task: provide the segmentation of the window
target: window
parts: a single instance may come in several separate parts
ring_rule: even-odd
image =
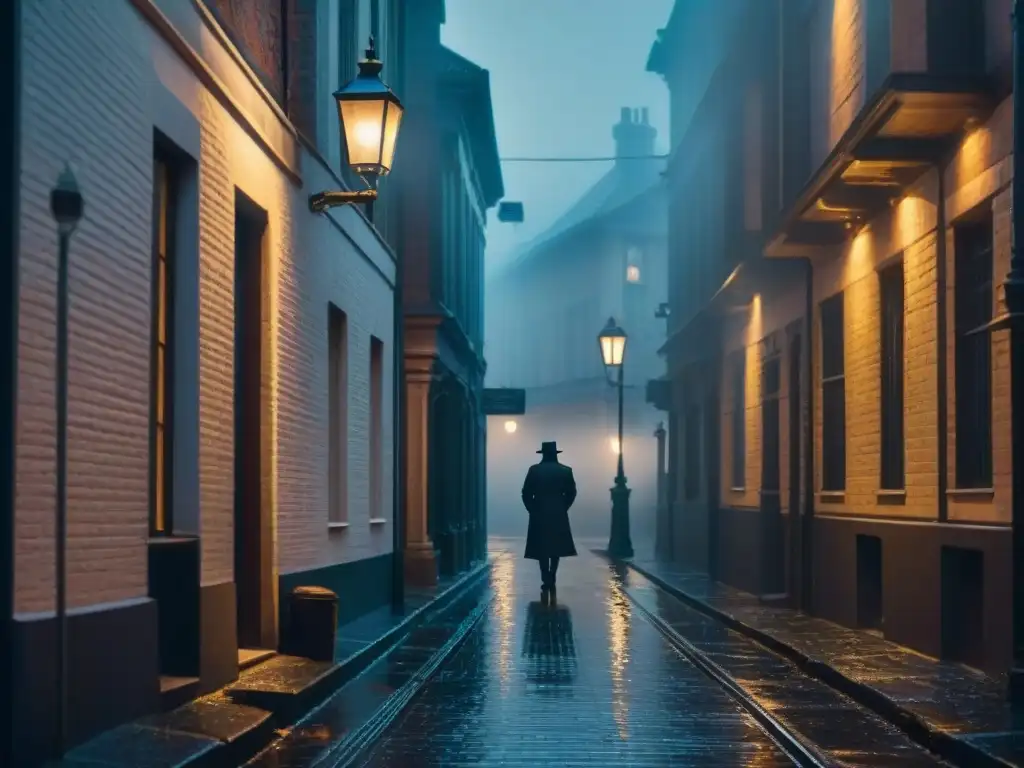
[[[344,312],[334,305],[329,305],[328,345],[329,349],[329,406],[328,410],[329,446],[328,476],[329,480],[329,524],[345,525],[348,521],[347,476],[348,431],[347,416],[348,394],[348,367],[347,318]]]
[[[695,404],[687,404],[685,411],[684,427],[685,453],[685,468],[684,491],[686,500],[696,499],[700,492],[700,446],[701,442],[700,425],[700,410]]]
[[[630,247],[627,252],[627,259],[626,280],[630,283],[640,283],[642,274],[642,251],[636,247]]]
[[[778,494],[780,488],[780,405],[781,381],[781,359],[778,353],[764,359],[762,365],[762,473],[761,492]]]
[[[845,491],[846,469],[844,324],[843,292],[820,303],[821,324],[822,374],[822,491]]]
[[[151,453],[151,527],[154,534],[168,534],[173,531],[172,508],[172,438],[173,383],[172,374],[173,340],[173,307],[174,243],[176,186],[172,167],[158,156],[154,161],[153,190],[153,238],[152,313]]]
[[[745,465],[746,457],[745,434],[746,423],[745,394],[745,351],[741,350],[734,356],[731,400],[732,407],[731,420],[731,462],[732,468],[731,487],[735,489],[742,489],[745,484]]]
[[[383,342],[375,337],[371,337],[370,352],[370,469],[369,477],[370,485],[370,519],[375,520],[383,518],[382,499],[383,437]]]
[[[904,269],[901,263],[879,272],[881,311],[881,358],[880,362],[881,384],[881,449],[880,488],[887,490],[902,490],[905,486],[904,388]]]
[[[627,266],[626,280],[631,283],[636,283],[640,282],[640,271],[639,267],[633,265]]]
[[[954,319],[955,333],[955,481],[957,488],[988,488],[992,486],[991,373],[990,333],[987,328],[993,313],[993,240],[992,221],[990,213],[983,221],[955,227]]]

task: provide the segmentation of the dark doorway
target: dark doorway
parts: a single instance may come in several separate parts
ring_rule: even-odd
[[[941,651],[943,658],[981,668],[984,660],[984,559],[981,551],[952,547],[943,547],[941,558],[942,596],[942,624]]]
[[[704,464],[706,475],[706,492],[708,523],[708,570],[711,578],[717,579],[718,565],[719,513],[720,487],[720,434],[721,424],[720,419],[718,387],[713,385],[705,399],[704,414]]]
[[[238,643],[241,661],[247,661],[245,651],[269,647],[273,642],[274,629],[270,602],[272,570],[269,515],[262,501],[262,444],[263,426],[262,388],[264,339],[263,302],[265,277],[264,240],[267,224],[266,212],[236,190],[235,240],[235,463],[234,555]]]
[[[775,598],[783,596],[785,587],[783,552],[785,541],[782,531],[780,487],[781,476],[780,437],[781,357],[777,354],[764,360],[762,370],[762,464],[760,506],[762,528],[761,591],[763,596]]]
[[[788,589],[795,607],[798,607],[803,565],[801,561],[801,450],[803,433],[802,424],[802,390],[801,386],[802,374],[802,338],[798,331],[790,335],[788,363],[788,383],[789,405],[788,414],[789,478],[788,517],[789,558]]]
[[[882,543],[879,537],[859,534],[856,539],[857,617],[858,626],[864,629],[882,631],[884,615],[883,602],[883,576]]]

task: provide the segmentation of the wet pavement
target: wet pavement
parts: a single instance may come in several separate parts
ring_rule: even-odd
[[[757,597],[714,581],[702,574],[650,559],[638,559],[633,563],[648,574],[687,597],[689,601],[731,621],[752,636],[761,638],[798,662],[840,686],[891,719],[899,718],[926,741],[958,758],[963,764],[1024,765],[1024,710],[1011,706],[1007,699],[1005,681],[955,663],[932,659],[885,639],[789,609],[761,604]]]
[[[431,766],[737,766],[785,766],[795,764],[720,686],[685,660],[634,607],[604,561],[587,552],[563,562],[554,605],[542,603],[535,563],[522,560],[517,546],[509,557],[497,553],[492,572],[493,598],[479,624],[367,753],[352,763],[337,761],[324,764],[424,768]]]

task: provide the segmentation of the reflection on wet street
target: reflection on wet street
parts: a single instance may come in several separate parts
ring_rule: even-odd
[[[606,562],[587,552],[563,562],[554,598],[542,597],[536,562],[520,560],[518,546],[513,544],[513,557],[497,558],[491,579],[495,597],[487,614],[458,651],[442,667],[359,764],[367,767],[398,766],[405,768],[472,765],[539,766],[780,766],[793,764],[762,730],[714,683],[676,653],[655,628],[635,611]]]

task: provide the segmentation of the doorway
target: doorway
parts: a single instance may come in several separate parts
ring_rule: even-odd
[[[236,596],[236,618],[240,665],[244,666],[268,655],[266,650],[275,644],[272,604],[272,556],[270,514],[262,495],[264,418],[263,395],[263,361],[265,345],[264,302],[266,275],[264,251],[268,215],[251,200],[236,190],[235,207],[235,279],[234,410],[235,454],[234,565]]]
[[[884,621],[882,541],[878,536],[858,534],[856,540],[857,623],[859,628],[878,633],[882,633]]]

